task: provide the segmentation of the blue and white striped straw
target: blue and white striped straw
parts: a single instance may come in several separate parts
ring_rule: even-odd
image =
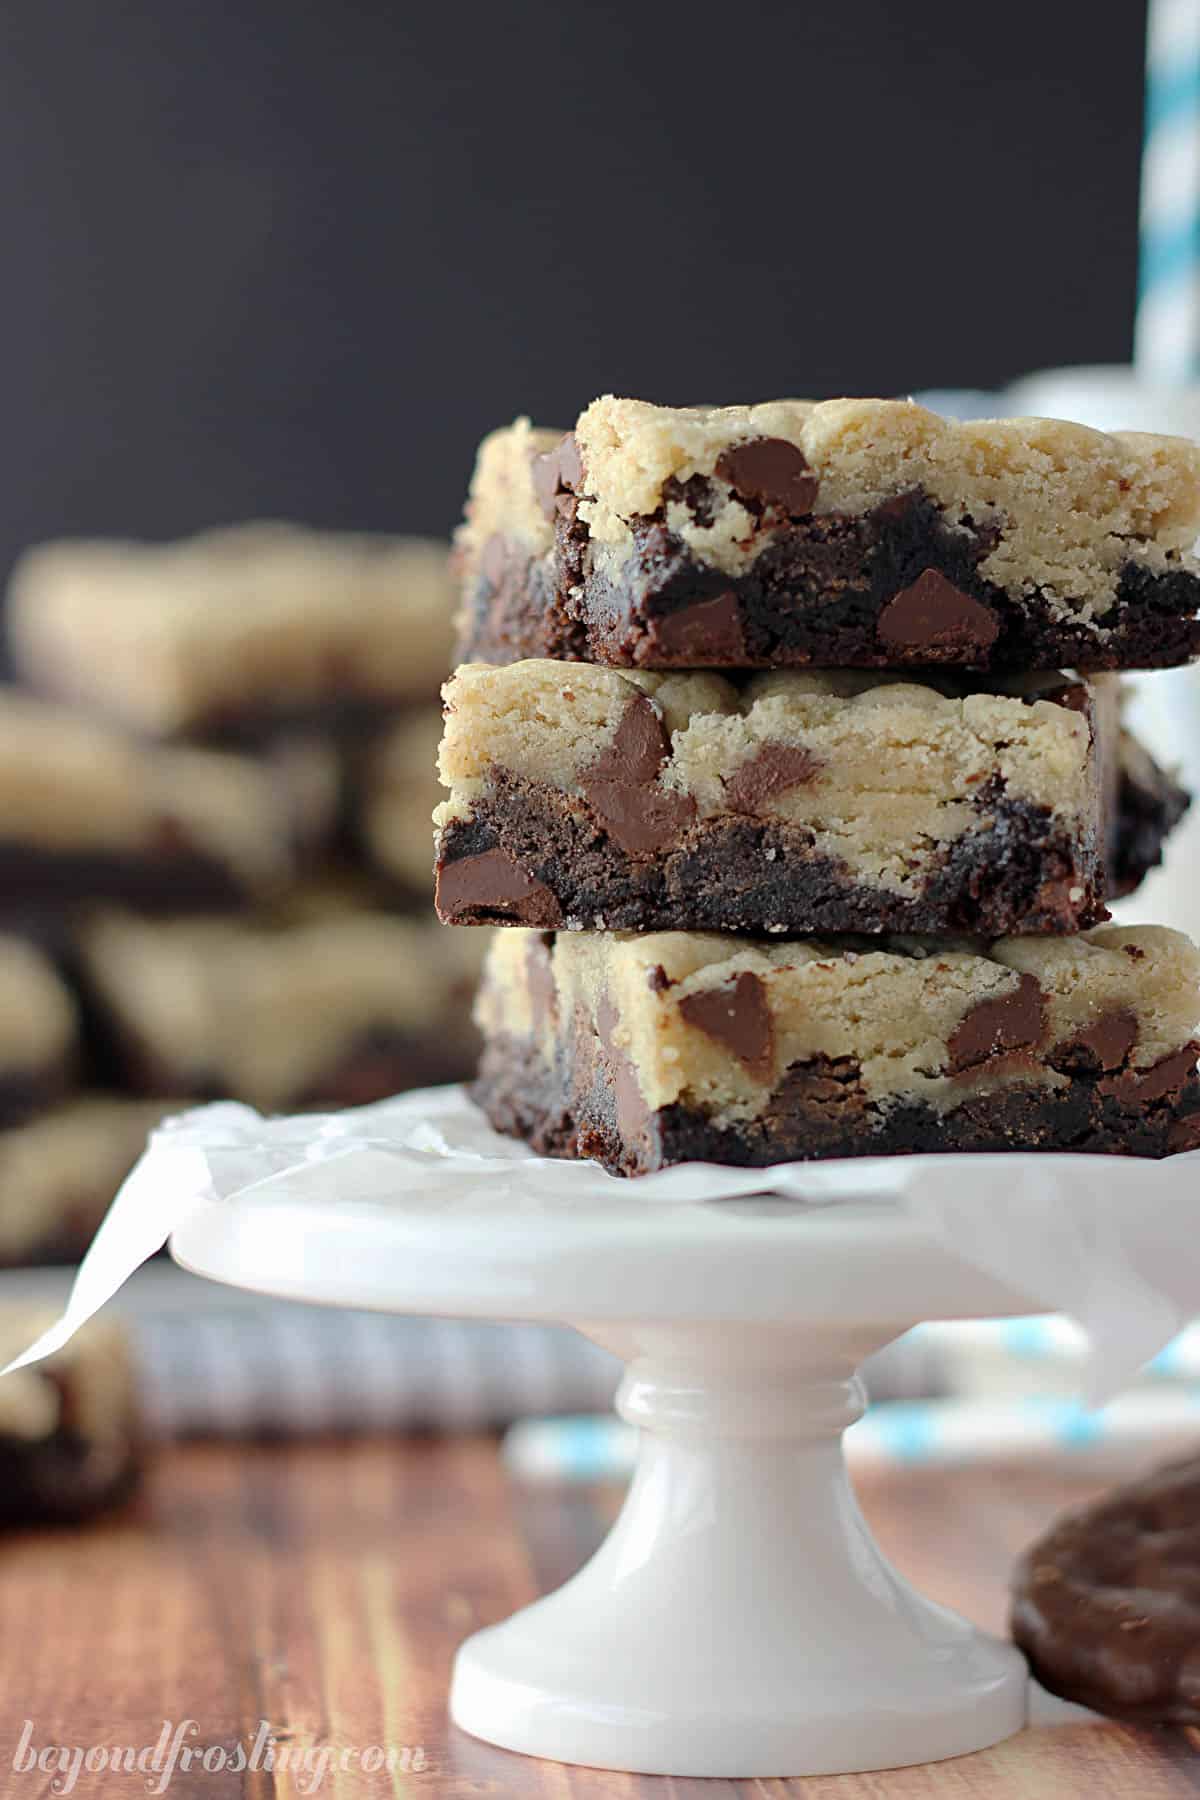
[[[1200,1386],[1163,1384],[1158,1388],[1122,1395],[1098,1412],[1062,1395],[1036,1395],[997,1401],[947,1399],[885,1402],[873,1407],[845,1436],[846,1455],[853,1472],[911,1467],[960,1467],[1045,1461],[1118,1471],[1133,1463],[1195,1453],[1200,1446]],[[636,1430],[611,1416],[519,1420],[505,1435],[503,1453],[506,1467],[517,1479],[548,1482],[585,1482],[629,1479],[638,1447]]]
[[[1141,182],[1139,293],[1135,332],[1135,364],[1141,378],[1158,383],[1184,383],[1200,377],[1200,0],[1151,0],[1148,16],[1145,133]]]

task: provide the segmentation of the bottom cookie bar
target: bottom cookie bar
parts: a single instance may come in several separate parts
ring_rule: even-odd
[[[1105,927],[1072,938],[1005,938],[990,944],[898,938],[748,944],[709,934],[552,934],[513,930],[494,936],[475,1014],[486,1043],[475,1094],[493,1124],[545,1154],[596,1158],[616,1173],[641,1174],[690,1159],[758,1167],[785,1160],[938,1151],[1071,1150],[1157,1157],[1200,1146],[1200,1082],[1197,1078],[1200,954],[1183,935],[1160,927]]]
[[[132,1359],[124,1329],[115,1321],[93,1319],[78,1331],[67,1346],[44,1361],[10,1374],[0,1384],[0,1524],[62,1523],[83,1520],[121,1502],[135,1487],[140,1467],[140,1422]],[[55,1318],[23,1305],[0,1307],[0,1364],[26,1349]]]

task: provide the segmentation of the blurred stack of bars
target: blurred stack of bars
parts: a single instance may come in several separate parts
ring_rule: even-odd
[[[475,1052],[469,1015],[481,934],[438,928],[431,915],[431,829],[441,681],[449,658],[452,604],[444,545],[426,540],[325,534],[268,523],[214,531],[171,545],[73,541],[40,547],[19,561],[7,601],[10,685],[0,691],[0,1257],[5,1266],[77,1259],[158,1116],[192,1102],[231,1097],[268,1112],[346,1106],[469,1073]]]

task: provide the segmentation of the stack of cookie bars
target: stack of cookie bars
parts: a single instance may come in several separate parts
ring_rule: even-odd
[[[594,1157],[631,1175],[690,1159],[755,1166],[788,1159],[926,1151],[1067,1150],[1160,1156],[1200,1145],[1200,955],[1182,935],[1164,928],[1108,926],[1106,900],[1136,885],[1185,801],[1122,731],[1115,671],[1181,664],[1200,652],[1200,571],[1189,553],[1200,531],[1200,451],[1188,442],[1035,419],[953,424],[912,403],[857,400],[678,409],[607,397],[587,407],[567,436],[518,423],[483,442],[458,547],[464,662],[448,685],[440,770],[449,795],[437,812],[438,910],[444,922],[519,927],[494,934],[476,1012],[486,1042],[476,1092],[492,1123],[547,1154]]]
[[[325,533],[265,523],[215,531],[172,544],[63,541],[33,550],[15,568],[7,607],[11,659],[22,685],[0,689],[0,1156],[0,1265],[79,1255],[158,1117],[188,1101],[234,1097],[271,1112],[369,1102],[416,1083],[461,1078],[477,1054],[468,1016],[482,934],[441,932],[433,916],[429,840],[441,684],[450,660],[453,602],[444,542]]]

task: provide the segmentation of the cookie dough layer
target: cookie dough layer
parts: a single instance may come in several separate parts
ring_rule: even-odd
[[[296,875],[298,857],[332,828],[337,802],[330,790],[322,799],[314,780],[318,747],[282,747],[265,760],[206,749],[140,746],[114,730],[11,690],[0,690],[0,916],[25,923],[73,908],[82,899],[121,899],[149,909],[227,907],[279,891]]]
[[[608,396],[589,405],[567,437],[519,422],[483,441],[456,550],[465,599],[460,619],[460,659],[502,662],[537,656],[648,668],[961,666],[982,669],[1156,667],[1183,662],[1200,651],[1198,564],[1188,553],[1200,532],[1200,450],[1186,440],[1131,433],[1108,435],[1060,421],[1025,419],[953,423],[907,401],[788,401],[720,408],[670,408]]]
[[[148,1136],[172,1105],[166,1101],[134,1100],[103,1094],[88,1094],[69,1101],[16,1128],[0,1132],[0,1267],[79,1261],[118,1190],[144,1148]]]
[[[1144,1724],[1200,1725],[1200,1700],[1195,1673],[1200,1630],[1200,1457],[1161,1468],[1062,1518],[1023,1554],[1014,1573],[1012,1633],[1040,1683],[1051,1692],[1111,1716]]]
[[[41,1362],[7,1375],[0,1384],[0,1523],[7,1525],[73,1522],[87,1518],[121,1502],[133,1490],[139,1475],[141,1428],[131,1346],[122,1326],[112,1319],[93,1319],[76,1331],[69,1344]],[[0,1359],[5,1363],[29,1346],[58,1316],[24,1305],[6,1304],[0,1311]]]
[[[463,1078],[476,1048],[470,1021],[470,994],[483,949],[471,933],[447,933],[433,922],[298,903],[294,915],[274,925],[215,919],[150,922],[114,911],[97,917],[79,934],[81,977],[95,1015],[109,1077],[139,1093],[236,1098],[269,1112],[364,1103],[410,1087]]]
[[[18,937],[0,936],[0,1127],[14,1125],[57,1100],[68,1090],[76,1069],[79,1052],[78,1018],[74,1001],[49,959]]]
[[[1104,928],[1072,938],[1012,938],[990,945],[899,938],[740,944],[713,934],[495,934],[475,1015],[486,1041],[476,1095],[495,1127],[525,1138],[544,1154],[596,1157],[617,1173],[638,1174],[690,1159],[758,1167],[783,1160],[928,1151],[1065,1150],[1159,1156],[1200,1145],[1200,1083],[1197,1079],[1200,953],[1181,935],[1159,927]]]
[[[1101,785],[1089,686],[1058,677],[1015,693],[860,674],[783,672],[753,678],[740,687],[714,674],[653,675],[533,660],[507,666],[464,665],[448,684],[440,770],[451,796],[438,810],[438,910],[447,923],[501,922],[578,929],[714,929],[793,934],[815,931],[971,931],[990,935],[1077,930],[1104,918]]]
[[[208,532],[168,545],[111,541],[65,541],[36,548],[17,563],[9,596],[10,634],[18,671],[44,693],[86,705],[150,736],[255,736],[291,722],[348,723],[435,690],[449,661],[453,600],[444,544],[429,540],[321,533],[281,524],[251,524]]]

